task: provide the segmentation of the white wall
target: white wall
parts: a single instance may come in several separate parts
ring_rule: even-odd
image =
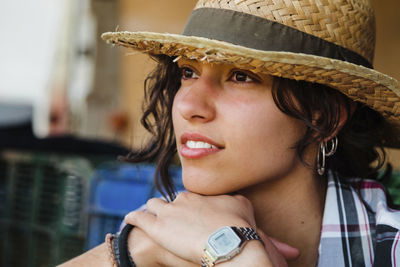
[[[64,5],[65,0],[2,0],[0,4],[0,77],[0,101],[19,101],[31,103],[37,98],[42,96],[49,84],[52,73],[52,68],[57,47],[57,42],[60,37],[60,29],[62,25]]]
[[[40,136],[47,135],[49,128],[49,115],[52,96],[66,93],[72,108],[80,109],[90,88],[93,74],[92,61],[78,55],[76,49],[84,49],[92,42],[95,25],[90,14],[90,0],[0,0],[0,103],[23,103],[32,104],[34,109],[34,129],[36,134]]]

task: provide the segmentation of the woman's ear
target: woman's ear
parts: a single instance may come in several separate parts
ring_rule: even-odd
[[[329,136],[319,139],[322,141],[327,141],[338,135],[338,134],[343,127],[354,112],[357,106],[357,102],[352,102],[346,105],[347,104],[339,104],[339,112],[337,113],[338,119],[337,125],[334,131]],[[312,123],[314,126],[318,125],[318,122],[322,115],[320,111],[316,111],[315,113],[314,111]]]
[[[324,138],[324,140],[325,142],[329,140],[338,135],[338,134],[343,127],[355,111],[357,104],[355,101],[350,102],[346,108],[345,104],[340,104],[339,108],[340,110],[338,114],[339,118],[337,126],[334,132],[328,137]]]

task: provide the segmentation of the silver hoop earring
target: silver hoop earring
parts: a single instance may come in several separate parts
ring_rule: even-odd
[[[338,144],[338,139],[335,135],[335,137],[329,140],[325,143],[324,142],[326,152],[326,156],[329,156],[327,157],[334,155],[335,151],[336,152]],[[328,146],[329,148],[331,149],[327,150]],[[328,145],[329,143],[329,146]]]
[[[321,141],[320,144],[319,150],[317,156],[317,170],[318,174],[322,176],[325,172],[325,158],[334,155],[337,149],[338,145],[338,139],[335,135],[335,137],[327,141],[328,142]]]

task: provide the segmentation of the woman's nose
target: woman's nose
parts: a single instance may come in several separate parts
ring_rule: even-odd
[[[206,77],[200,77],[187,87],[184,86],[179,90],[175,99],[175,104],[179,112],[184,119],[189,121],[196,122],[207,122],[212,120],[215,118],[216,112],[215,102],[217,91],[217,83]]]

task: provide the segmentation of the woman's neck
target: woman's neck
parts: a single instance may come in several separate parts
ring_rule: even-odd
[[[318,257],[318,248],[320,237],[326,190],[326,179],[314,176],[313,171],[307,168],[299,168],[299,170],[286,177],[266,182],[241,191],[240,193],[247,197],[253,204],[257,226],[268,235],[288,244],[300,250],[301,254],[295,261],[289,262],[289,266],[310,266],[315,265]]]

